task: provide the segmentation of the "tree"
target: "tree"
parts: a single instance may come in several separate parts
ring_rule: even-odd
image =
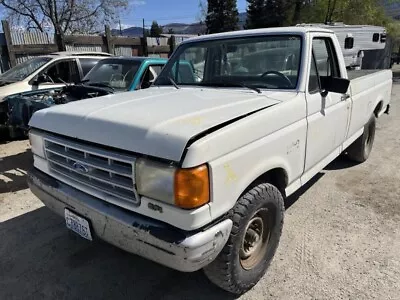
[[[238,20],[237,0],[208,0],[207,14],[206,21],[207,29],[208,33],[215,33],[222,32],[233,31],[238,29]]]
[[[248,5],[247,8],[247,12],[246,29],[248,29],[263,28],[268,21],[267,19],[266,6],[266,0],[247,0]]]
[[[19,25],[25,28],[38,30],[42,32],[47,31],[51,31],[58,34],[89,33],[94,33],[102,31],[105,23],[109,23],[116,24],[119,18],[119,14],[128,7],[129,0],[0,0],[0,4],[5,10],[8,19],[12,25]]]
[[[286,23],[287,17],[287,9],[285,0],[247,0],[248,3],[246,28],[249,29],[256,28],[277,27],[282,26]]]
[[[199,5],[198,3],[199,10],[198,21],[201,23],[199,24],[204,24],[206,22],[207,12],[207,4],[206,0],[199,0]]]
[[[302,0],[294,0],[294,3],[291,4],[294,6],[294,10],[293,17],[291,24],[294,25],[299,24],[301,20],[301,12],[304,6],[306,1]]]
[[[268,22],[266,23],[266,27],[278,27],[283,26],[286,22],[287,17],[286,12],[286,1],[284,0],[270,0],[266,1],[266,8],[267,18]]]
[[[329,23],[332,22],[332,18],[336,8],[337,0],[328,0],[328,6],[325,19],[325,23]]]
[[[171,28],[168,29],[168,34],[172,34],[170,35],[174,34],[174,30]]]
[[[163,32],[163,30],[161,26],[160,27],[156,21],[153,21],[151,27],[150,32],[150,36],[153,37],[160,37],[160,36]]]

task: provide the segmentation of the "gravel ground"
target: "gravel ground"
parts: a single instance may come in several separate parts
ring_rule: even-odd
[[[397,153],[400,148],[400,85],[394,85],[391,116],[384,116],[379,120],[374,148],[369,161],[356,167],[340,157],[314,178],[310,184],[288,200],[284,230],[279,249],[268,273],[254,289],[243,295],[240,299],[400,299],[400,183],[400,158]],[[185,274],[168,269],[100,242],[91,243],[74,236],[65,229],[64,221],[46,208],[28,191],[26,183],[26,172],[31,163],[31,155],[26,140],[0,145],[0,299],[211,299],[234,299],[210,284],[201,272]]]

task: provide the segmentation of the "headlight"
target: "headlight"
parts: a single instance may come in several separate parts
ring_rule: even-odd
[[[45,158],[44,146],[44,142],[43,138],[39,135],[32,131],[30,131],[29,134],[29,139],[31,147],[32,153],[43,158]]]
[[[209,174],[207,165],[202,165],[198,167],[189,169],[178,169],[172,166],[156,162],[143,159],[136,160],[136,166],[135,170],[138,193],[144,196],[175,205],[182,208],[189,209],[197,208],[209,202]]]
[[[143,159],[138,159],[136,162],[135,175],[136,173],[136,182],[138,193],[150,198],[156,199],[162,201],[172,204],[174,204],[174,174],[176,169],[174,167],[164,164],[156,162]]]

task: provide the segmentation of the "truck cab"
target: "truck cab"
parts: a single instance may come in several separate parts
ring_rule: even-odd
[[[311,178],[342,153],[354,161],[365,162],[371,153],[375,134],[376,119],[386,111],[390,101],[393,74],[389,70],[355,71],[348,72],[336,35],[328,29],[309,27],[289,27],[240,31],[202,36],[184,41],[176,50],[150,89],[83,101],[81,106],[73,103],[36,112],[30,122],[30,138],[35,166],[29,174],[29,185],[33,193],[51,209],[65,219],[67,228],[89,240],[99,238],[130,252],[183,272],[191,272],[203,269],[210,281],[230,293],[242,294],[254,286],[266,272],[278,247],[284,220],[284,199],[306,184]],[[190,65],[192,76],[183,76],[182,69]]]

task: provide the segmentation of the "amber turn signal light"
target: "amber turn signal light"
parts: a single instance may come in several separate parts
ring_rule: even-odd
[[[196,168],[184,169],[178,169],[175,174],[174,188],[175,200],[175,205],[182,208],[187,209],[192,209],[197,208],[209,202],[210,195],[209,188],[209,173],[207,165],[202,165]]]

